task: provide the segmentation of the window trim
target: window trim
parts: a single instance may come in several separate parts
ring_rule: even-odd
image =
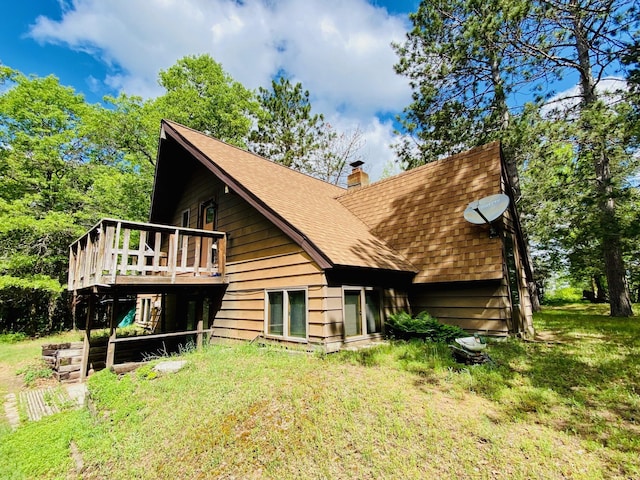
[[[290,341],[300,343],[308,343],[309,335],[309,308],[308,287],[304,286],[302,287],[289,287],[265,289],[264,298],[264,320],[263,335],[267,338]],[[289,315],[289,292],[304,292],[305,304],[305,337],[290,336],[289,333],[290,328]],[[283,335],[269,334],[269,293],[277,293],[283,293]]]
[[[382,337],[384,333],[383,297],[382,289],[374,287],[360,286],[354,286],[342,285],[342,306],[343,340],[345,342],[360,341],[364,339],[368,339]],[[345,293],[348,291],[358,291],[360,299],[361,323],[360,327],[361,335],[346,336],[346,326],[345,324],[346,316]],[[379,311],[381,332],[367,333],[366,300],[366,291],[377,291],[379,300]]]

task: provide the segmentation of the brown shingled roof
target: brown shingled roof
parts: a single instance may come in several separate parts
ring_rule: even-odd
[[[222,180],[302,246],[321,267],[343,266],[366,267],[379,269],[414,272],[416,268],[397,252],[370,232],[366,225],[336,198],[345,193],[344,189],[305,175],[176,123],[164,120],[163,133],[173,138]]]
[[[501,157],[499,142],[490,144],[428,164],[363,188],[347,191],[338,198],[340,202],[366,223],[371,233],[401,254],[420,270],[414,279],[415,283],[447,282],[498,279],[502,278],[502,242],[497,238],[489,238],[486,228],[469,224],[463,217],[464,210],[471,201],[493,194],[501,192]]]

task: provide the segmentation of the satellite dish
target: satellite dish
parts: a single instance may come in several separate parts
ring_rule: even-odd
[[[502,193],[488,196],[470,203],[464,211],[464,218],[469,222],[476,225],[488,224],[489,225],[503,214],[509,205],[510,200],[508,196]],[[491,237],[496,235],[495,231],[491,228]]]

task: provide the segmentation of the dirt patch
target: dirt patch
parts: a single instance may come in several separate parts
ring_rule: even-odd
[[[17,368],[6,365],[0,363],[0,391],[4,391],[5,394],[10,393],[14,393],[22,389],[24,384],[22,380],[19,376],[15,374]]]
[[[556,332],[552,331],[537,331],[533,341],[537,342],[541,342],[553,344],[564,344],[569,343],[570,338],[560,335]]]

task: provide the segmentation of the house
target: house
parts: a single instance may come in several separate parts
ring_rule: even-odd
[[[511,196],[499,143],[491,143],[371,184],[358,164],[349,176],[347,190],[312,178],[173,122],[163,120],[149,224],[105,219],[71,246],[69,286],[86,316],[86,342],[88,346],[97,302],[106,297],[113,299],[106,364],[117,362],[117,350],[135,339],[117,337],[115,328],[117,299],[133,295],[147,300],[139,311],[159,312],[156,330],[143,340],[195,337],[201,343],[205,334],[217,341],[267,339],[329,352],[381,338],[387,316],[402,309],[416,313],[426,310],[442,321],[490,335],[529,335],[532,331],[531,306],[527,283],[532,277],[513,202],[492,225],[498,234],[490,236],[488,227],[468,223],[462,215],[470,202],[501,192]]]

